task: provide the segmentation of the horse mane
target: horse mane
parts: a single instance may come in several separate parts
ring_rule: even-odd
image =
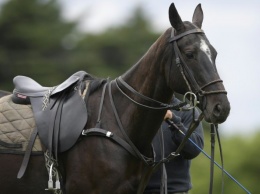
[[[108,79],[100,78],[95,77],[89,74],[87,74],[87,75],[84,79],[83,81],[90,81],[89,84],[90,88],[89,86],[89,94],[93,93],[94,92],[100,88],[106,83],[108,82]]]

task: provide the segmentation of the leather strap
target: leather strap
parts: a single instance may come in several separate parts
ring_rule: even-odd
[[[185,136],[175,152],[173,152],[168,156],[162,160],[161,160],[155,164],[143,174],[142,175],[139,185],[137,194],[142,194],[150,178],[150,177],[163,163],[168,162],[178,156],[191,135],[197,127],[203,118],[204,117],[203,114],[200,114],[199,118],[191,123],[189,129],[185,135]]]
[[[163,163],[161,169],[161,181],[160,194],[167,194],[168,192],[167,177],[167,173],[165,165],[165,163]],[[161,126],[159,130],[159,136],[161,152],[161,160],[163,160],[165,156],[164,140],[164,136],[162,126]]]
[[[119,91],[126,97],[131,101],[136,104],[143,107],[156,110],[169,110],[167,109],[175,110],[179,110],[188,103],[184,102],[182,102],[176,105],[163,103],[159,101],[157,101],[142,94],[138,92],[124,81],[121,76],[115,80],[115,83]],[[134,94],[145,100],[149,102],[156,103],[159,105],[158,107],[150,106],[140,103],[136,101],[125,93],[120,87],[119,88],[118,82],[120,83],[127,89]]]
[[[210,179],[209,194],[212,194],[213,192],[213,186],[214,170],[214,160],[215,156],[214,152],[215,148],[215,128],[214,124],[211,124],[211,133],[210,131],[211,137],[211,155],[210,170]]]
[[[95,136],[93,135],[105,137],[112,140],[120,145],[125,149],[131,154],[137,158],[139,158],[138,157],[130,145],[125,141],[121,138],[119,137],[115,134],[109,131],[99,128],[89,128],[91,129],[84,130],[82,133],[82,135],[89,136]]]
[[[107,83],[105,83],[105,85],[103,87],[101,98],[99,110],[98,117],[96,125],[96,127],[100,128],[101,119],[101,115],[104,101],[105,94],[107,85]]]
[[[27,147],[22,163],[19,171],[17,177],[18,179],[22,178],[26,170],[30,157],[33,146],[38,132],[37,129],[37,127],[35,127],[32,133]]]
[[[144,156],[145,155],[141,154],[137,148],[130,139],[126,133],[124,129],[121,121],[117,112],[114,102],[111,90],[111,86],[113,81],[109,83],[109,96],[111,105],[117,122],[120,130],[126,140],[126,141],[132,148],[136,154],[141,160],[145,162],[145,164],[149,165],[153,164],[154,161],[153,158],[149,158]]]
[[[222,176],[222,189],[221,194],[225,193],[224,192],[224,174],[225,172],[224,167],[224,163],[223,154],[222,147],[220,139],[220,137],[218,129],[218,125],[215,125],[215,129],[217,137],[219,148],[220,154],[221,164],[222,168],[221,166]]]
[[[210,172],[210,179],[209,194],[211,194],[213,193],[213,189],[214,167],[214,162],[215,140],[215,134],[217,134],[218,143],[219,143],[220,156],[222,165],[221,164],[222,176],[222,192],[220,193],[224,193],[224,164],[223,159],[222,148],[220,140],[220,137],[218,131],[218,125],[211,124],[211,155]]]
[[[203,33],[204,35],[204,31],[200,29],[196,28],[197,29],[193,29],[185,32],[175,36],[174,35],[173,33],[172,36],[169,41],[170,42],[176,41],[177,40],[187,35],[192,34],[199,33]],[[174,31],[171,32],[174,33]]]

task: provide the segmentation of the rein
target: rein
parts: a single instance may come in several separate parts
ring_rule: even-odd
[[[251,194],[250,191],[249,191],[239,182],[230,174],[224,169],[223,161],[223,157],[221,153],[220,158],[221,156],[221,164],[222,165],[218,164],[213,158],[211,153],[211,156],[209,155],[192,140],[193,139],[188,138],[189,142],[190,142],[198,149],[213,163],[222,171],[222,193],[224,193],[224,179],[223,177],[225,173],[232,181],[233,181],[242,189],[248,194]],[[178,126],[174,124],[171,120],[167,119],[166,122],[170,125],[177,129],[182,135],[186,135],[178,128]],[[217,126],[213,126],[215,127],[213,135],[217,134],[217,138],[218,142],[220,142],[220,138],[218,131],[218,130]],[[219,144],[219,150],[222,150],[221,145],[220,143]],[[222,153],[222,151],[220,152]],[[214,137],[215,139],[215,136]]]
[[[184,102],[183,102],[177,105],[168,104],[164,103],[161,102],[148,97],[138,92],[124,81],[121,76],[115,80],[116,85],[119,91],[126,97],[131,101],[136,104],[143,107],[156,110],[161,110],[168,109],[177,110],[182,109],[180,108],[184,106],[188,103]],[[136,101],[125,93],[119,86],[118,83],[120,83],[126,88],[134,94],[149,102],[157,103],[160,106],[158,107],[157,107],[145,105]]]

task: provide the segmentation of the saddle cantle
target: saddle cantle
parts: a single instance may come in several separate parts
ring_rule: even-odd
[[[57,153],[66,151],[74,145],[79,137],[87,121],[87,112],[86,105],[82,96],[81,88],[82,88],[84,78],[90,75],[83,71],[79,71],[71,76],[61,84],[55,87],[44,87],[29,77],[23,76],[16,76],[13,81],[15,86],[12,99],[14,103],[25,104],[31,103],[37,128],[40,139],[44,146],[57,157]]]

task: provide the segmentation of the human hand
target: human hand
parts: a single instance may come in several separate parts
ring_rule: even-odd
[[[172,119],[173,115],[171,111],[169,110],[168,109],[164,117],[164,120],[168,119]]]

